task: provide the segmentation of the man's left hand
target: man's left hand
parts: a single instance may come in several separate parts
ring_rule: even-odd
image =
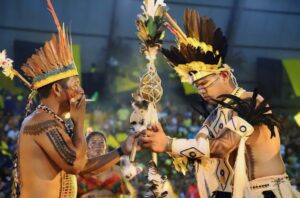
[[[125,155],[126,155],[130,154],[133,148],[134,142],[135,140],[138,141],[138,138],[140,134],[138,133],[133,134],[129,135],[125,141],[121,143],[121,147]],[[136,151],[140,151],[141,149],[141,148],[138,144],[136,150]]]

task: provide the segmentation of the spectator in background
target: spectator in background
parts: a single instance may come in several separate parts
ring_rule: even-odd
[[[188,187],[186,195],[186,198],[200,198],[200,196],[196,185],[193,180]]]
[[[87,149],[88,147],[87,154],[88,158],[92,158],[95,157],[100,156],[106,153],[107,151],[106,137],[105,137],[104,133],[100,132],[95,132],[96,131],[89,133],[89,134],[86,139],[87,139]]]
[[[117,197],[121,194],[128,194],[131,192],[128,190],[133,188],[130,185],[123,177],[121,171],[119,167],[115,165],[110,169],[104,172],[99,173],[87,174],[78,177],[78,195],[83,198],[88,197]],[[92,132],[86,137],[87,141],[87,154],[88,158],[92,158],[100,156],[106,153],[107,151],[106,136],[101,132]]]
[[[6,95],[4,103],[4,111],[7,112],[13,112],[14,106],[14,101],[11,93],[8,92]]]

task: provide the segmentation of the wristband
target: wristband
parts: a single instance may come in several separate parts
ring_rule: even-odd
[[[123,155],[124,155],[124,153],[121,147],[120,147],[116,149],[118,150],[117,151],[120,157]]]
[[[166,148],[166,152],[172,152],[172,150],[173,138],[172,138],[168,136],[167,135],[168,140]]]

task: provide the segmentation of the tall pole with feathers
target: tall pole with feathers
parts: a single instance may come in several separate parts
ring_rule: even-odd
[[[161,80],[157,73],[155,62],[157,54],[160,49],[162,45],[162,41],[164,37],[165,30],[164,23],[164,13],[166,10],[166,4],[161,0],[144,0],[142,7],[143,13],[139,15],[136,21],[137,29],[138,30],[137,35],[140,41],[141,46],[140,51],[146,58],[148,60],[146,73],[142,76],[140,80],[140,84],[138,90],[133,95],[133,100],[135,104],[142,101],[147,104],[145,109],[148,113],[143,114],[144,118],[145,126],[149,126],[154,123],[158,122],[157,112],[156,107],[157,102],[162,98],[163,90],[161,84]],[[152,154],[153,161],[157,164],[157,158],[156,154]],[[134,161],[135,153],[135,148],[131,155],[131,161]]]
[[[141,46],[140,51],[145,57],[148,60],[146,72],[141,78],[139,87],[133,95],[133,100],[132,102],[134,110],[130,118],[131,125],[139,125],[139,127],[132,126],[133,132],[140,132],[153,124],[158,122],[158,119],[156,105],[161,98],[163,93],[163,90],[161,84],[161,80],[156,69],[155,62],[158,52],[162,46],[165,30],[164,22],[165,23],[164,13],[165,13],[167,9],[164,0],[144,0],[141,8],[143,12],[142,14],[138,15],[136,22],[138,32],[137,33]],[[164,189],[166,178],[161,177],[157,169],[157,154],[152,152],[152,161],[149,162],[148,173],[148,183],[146,186],[150,189],[143,197],[166,197],[168,193]],[[137,142],[135,142],[134,147],[131,154],[130,159],[133,163],[135,157]]]

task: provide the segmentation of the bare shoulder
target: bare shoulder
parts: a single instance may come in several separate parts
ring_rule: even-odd
[[[35,111],[27,117],[26,117],[22,123],[21,130],[22,133],[26,135],[39,135],[44,132],[52,128],[62,128],[62,125],[51,116],[45,113],[41,112],[37,112]]]

